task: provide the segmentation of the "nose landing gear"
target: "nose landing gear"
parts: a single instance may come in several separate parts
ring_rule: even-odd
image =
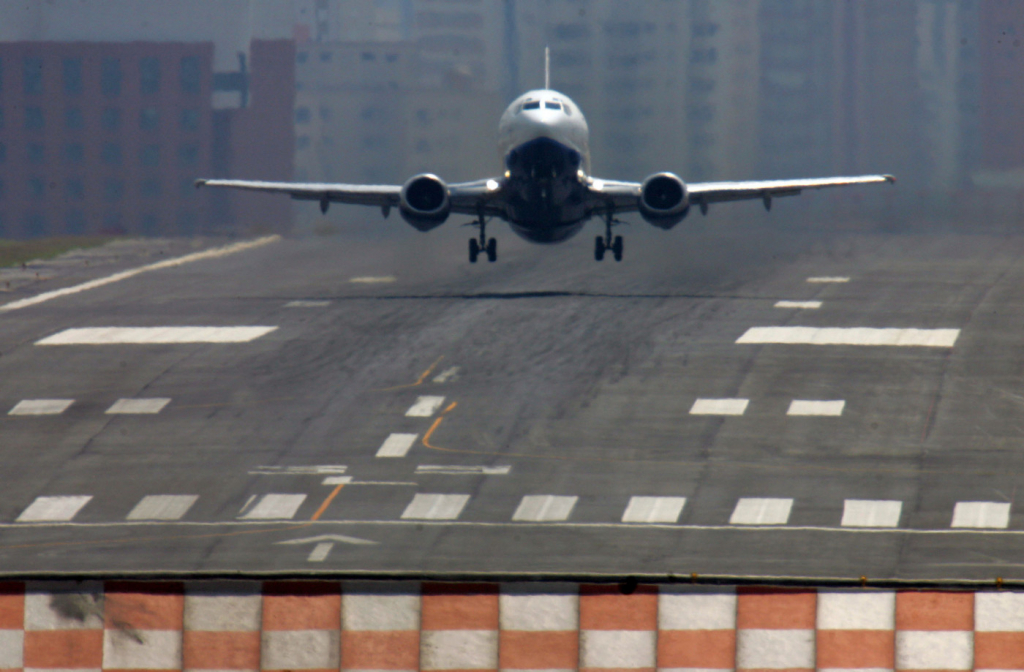
[[[473,238],[469,240],[469,259],[470,263],[476,263],[479,255],[481,252],[485,253],[489,262],[495,262],[497,259],[497,242],[495,238],[487,239],[485,231],[486,221],[481,214],[477,221],[468,225],[479,227],[480,231],[479,238]]]
[[[595,250],[594,255],[596,261],[603,261],[606,251],[610,250],[616,262],[620,262],[623,258],[624,244],[622,236],[612,236],[611,230],[614,225],[625,223],[614,219],[612,214],[609,212],[606,217],[606,232],[605,236],[598,236],[595,240]]]

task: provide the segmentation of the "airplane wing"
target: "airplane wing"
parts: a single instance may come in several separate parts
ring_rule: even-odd
[[[704,213],[710,203],[752,199],[762,199],[768,209],[772,198],[799,195],[803,190],[877,183],[893,183],[896,179],[891,175],[873,175],[783,180],[690,183],[686,185],[691,204],[698,205]],[[617,212],[636,211],[639,206],[641,183],[593,179],[590,188],[592,196]]]
[[[195,181],[196,187],[214,187],[239,189],[259,192],[289,194],[293,199],[316,201],[320,203],[321,210],[325,212],[330,203],[354,204],[381,207],[386,217],[391,207],[396,207],[400,204],[401,185],[370,185],[335,183],[303,183],[216,179],[199,179]],[[449,194],[453,212],[463,214],[477,214],[482,207],[485,214],[493,214],[495,197],[501,191],[495,179],[486,179],[471,182],[448,184]]]

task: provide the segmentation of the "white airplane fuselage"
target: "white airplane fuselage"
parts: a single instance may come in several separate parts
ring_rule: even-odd
[[[511,103],[501,117],[499,124],[499,150],[505,167],[506,219],[517,234],[531,242],[544,243],[560,242],[578,233],[588,218],[585,199],[590,171],[589,130],[584,116],[577,105],[565,95],[549,88],[526,92]]]

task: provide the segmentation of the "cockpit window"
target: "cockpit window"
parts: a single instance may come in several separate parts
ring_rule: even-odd
[[[539,109],[540,105],[540,101],[530,101],[523,104],[522,109],[527,110],[535,109]]]
[[[558,102],[547,101],[544,105],[546,109],[561,109],[561,104]]]

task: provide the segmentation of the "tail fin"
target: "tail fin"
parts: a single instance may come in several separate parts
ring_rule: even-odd
[[[550,89],[550,66],[549,47],[545,45],[544,66],[545,77],[544,88],[546,89]]]

